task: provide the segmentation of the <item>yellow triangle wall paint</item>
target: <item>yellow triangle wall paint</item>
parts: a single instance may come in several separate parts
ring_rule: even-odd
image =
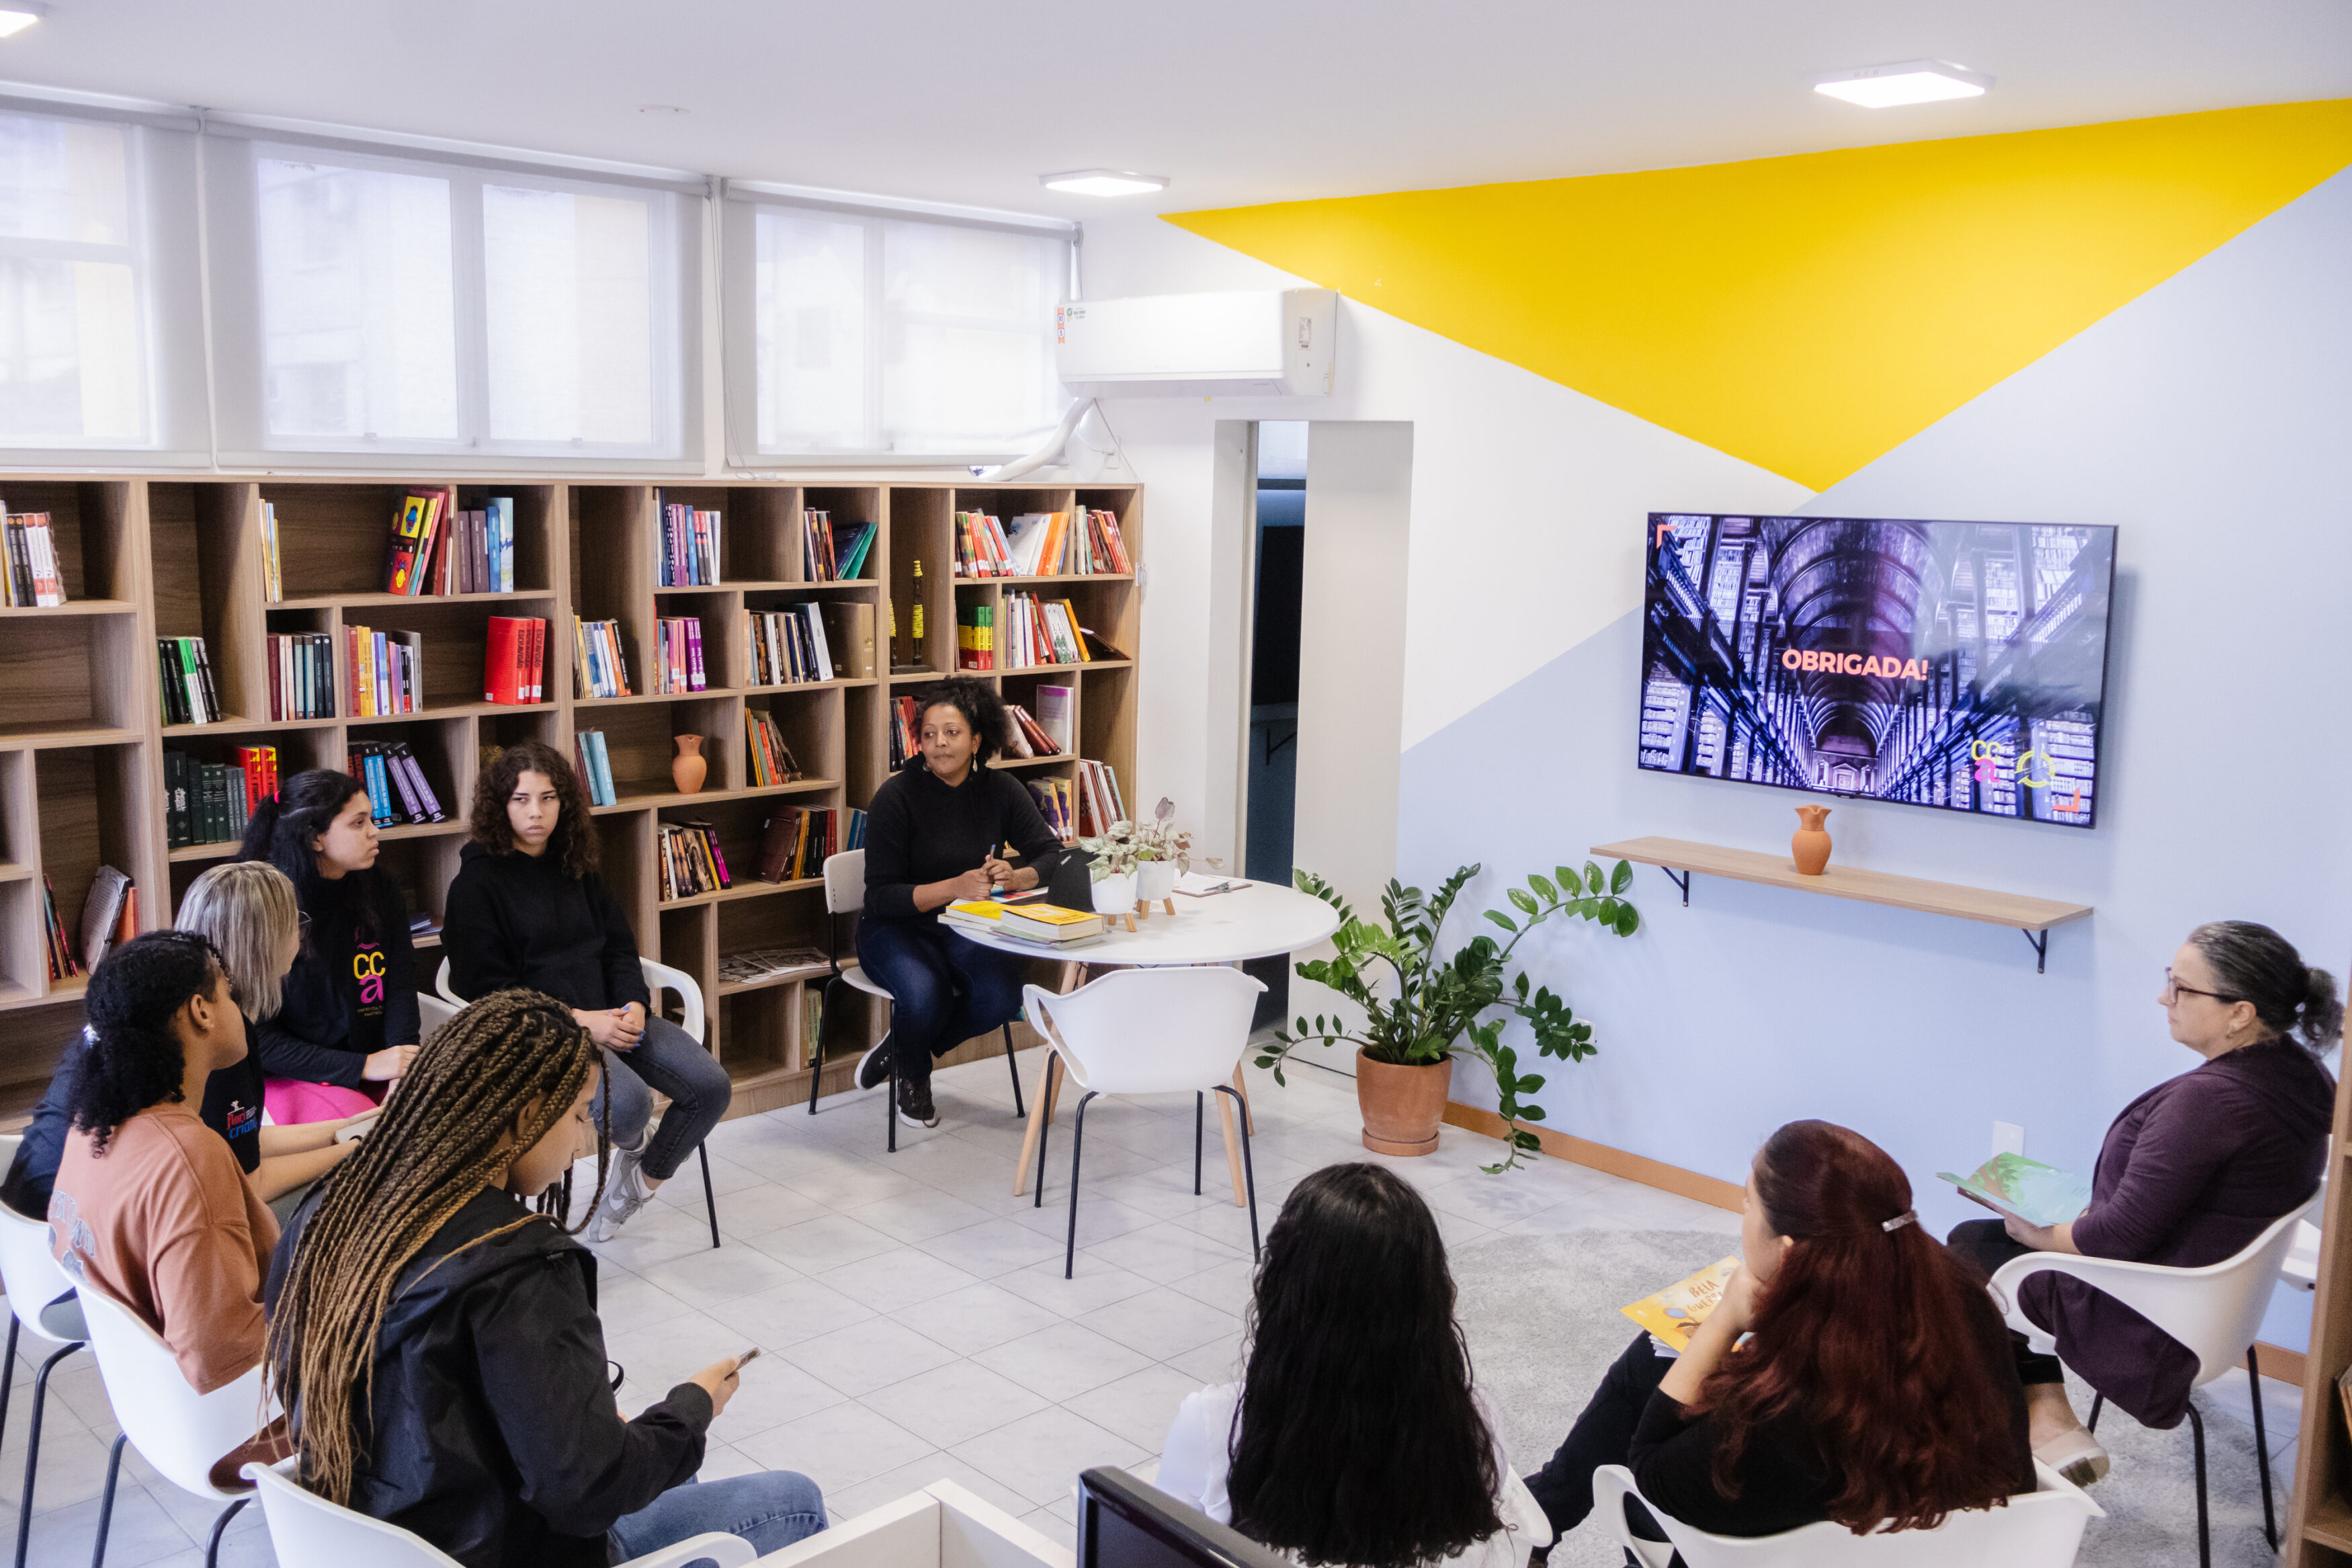
[[[1819,490],[1844,477],[2352,163],[2352,99],[2249,108],[2055,130],[1893,145],[1663,171],[1341,198],[1171,214],[1167,221]]]

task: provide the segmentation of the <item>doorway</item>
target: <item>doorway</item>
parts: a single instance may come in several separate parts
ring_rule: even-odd
[[[1300,639],[1306,523],[1307,424],[1304,422],[1262,422],[1257,428],[1248,626],[1250,630],[1244,797],[1246,803],[1243,874],[1251,880],[1287,885],[1291,880],[1295,842]],[[1267,988],[1260,998],[1255,1024],[1280,1023],[1286,1016],[1290,960],[1278,957],[1251,961],[1244,967]]]

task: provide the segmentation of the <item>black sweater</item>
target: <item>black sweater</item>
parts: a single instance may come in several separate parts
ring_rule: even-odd
[[[877,790],[866,810],[864,917],[879,920],[929,919],[937,914],[917,910],[913,894],[919,885],[950,879],[980,867],[992,844],[1003,856],[1008,846],[1045,879],[1058,859],[1059,842],[1046,825],[1027,789],[1014,776],[975,764],[961,786],[949,786],[932,774],[919,755]]]
[[[606,1377],[606,1348],[596,1310],[596,1260],[590,1252],[505,1192],[484,1188],[460,1207],[400,1270],[376,1336],[366,1397],[353,1394],[359,1447],[349,1506],[413,1531],[470,1568],[604,1568],[608,1528],[695,1475],[703,1459],[713,1406],[700,1385],[682,1383],[632,1420],[623,1421]],[[295,1213],[272,1257],[265,1300],[273,1313],[289,1264],[326,1189],[320,1183]]]
[[[256,1053],[267,1076],[358,1089],[367,1055],[385,1048],[419,1042],[421,1025],[414,978],[415,960],[404,900],[391,876],[367,871],[320,883],[321,890],[306,911],[311,923],[299,954],[283,982],[280,1009],[252,1027]]]
[[[471,1000],[501,989],[525,988],[547,993],[573,1009],[587,1010],[651,1004],[628,915],[598,874],[572,877],[551,854],[493,853],[470,841],[461,852],[461,867],[447,894],[444,937],[452,966],[451,984],[458,995]]]

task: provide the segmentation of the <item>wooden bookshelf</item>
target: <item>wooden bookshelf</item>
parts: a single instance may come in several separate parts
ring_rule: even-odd
[[[2330,1159],[2322,1207],[2322,1235],[2315,1277],[2308,1351],[2304,1357],[2303,1402],[2295,1448],[2294,1478],[2280,1548],[2284,1568],[2342,1568],[2352,1563],[2352,1504],[2347,1504],[2347,1483],[2352,1483],[2352,1433],[2335,1384],[2352,1364],[2352,1245],[2347,1245],[2347,1191],[2352,1173],[2352,1080],[2341,1071],[2345,1057],[2339,1052]]]
[[[1130,553],[1143,549],[1141,488],[707,480],[660,488],[634,479],[456,481],[461,508],[512,496],[517,532],[514,591],[410,598],[381,592],[388,525],[409,488],[447,485],[423,469],[404,476],[32,476],[0,482],[9,509],[51,513],[68,603],[0,612],[0,1129],[21,1124],[81,1022],[81,979],[47,980],[40,900],[46,876],[69,933],[98,867],[112,863],[139,887],[142,926],[166,925],[190,882],[236,852],[232,843],[167,847],[162,786],[164,749],[218,763],[245,745],[276,745],[282,775],[342,764],[353,741],[405,741],[451,820],[386,831],[381,865],[439,926],[483,750],[536,737],[571,756],[575,730],[604,731],[619,802],[594,811],[606,876],[633,918],[642,951],[697,977],[707,1000],[708,1043],[735,1081],[734,1115],[805,1099],[804,992],[824,976],[800,972],[721,987],[720,961],[748,948],[829,945],[821,882],[755,880],[761,828],[778,805],[863,808],[887,776],[889,700],[954,672],[956,601],[1041,584],[1069,593],[1089,625],[1131,657],[1124,661],[971,674],[1031,706],[1039,679],[1073,688],[1073,754],[1008,762],[1024,779],[1075,776],[1079,758],[1108,763],[1133,796],[1139,598],[1128,575],[972,581],[953,577],[952,513],[1103,509],[1117,513]],[[425,711],[387,718],[268,719],[267,636],[297,632],[335,634],[352,624],[421,634]],[[871,605],[877,645],[874,675],[799,685],[750,685],[749,614],[811,600]],[[542,616],[550,622],[546,702],[517,707],[479,702],[482,655],[490,615]],[[658,585],[659,497],[722,513],[720,584],[691,589]],[[204,636],[226,717],[211,725],[163,727],[153,639]],[[688,820],[717,827],[735,885],[691,899],[659,900],[656,826]],[[811,507],[879,528],[860,580],[807,581],[801,548],[802,516]],[[619,621],[635,696],[601,702],[573,696],[573,616]],[[656,618],[699,617],[709,690],[651,695]],[[744,728],[747,708],[772,716],[806,775],[787,786],[751,786]],[[854,1015],[828,1022],[824,1091],[845,1089],[856,1052],[885,1029],[886,1009],[862,998]],[[894,601],[905,660],[915,560],[921,560],[927,629],[921,671],[893,673],[885,637]],[[679,795],[668,775],[677,734],[704,736],[705,789]],[[259,526],[265,501],[277,512],[285,598],[266,601]],[[418,942],[418,982],[428,990],[443,956],[437,934]],[[993,1034],[947,1060],[992,1048]]]

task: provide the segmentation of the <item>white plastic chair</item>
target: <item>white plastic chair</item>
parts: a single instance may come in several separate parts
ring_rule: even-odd
[[[461,1568],[457,1561],[411,1531],[335,1504],[309,1491],[291,1478],[292,1459],[279,1469],[251,1462],[241,1472],[257,1490],[276,1555],[281,1563],[290,1565],[334,1564],[334,1568]],[[722,1568],[743,1568],[758,1555],[751,1543],[733,1534],[707,1532],[629,1561],[620,1568],[668,1568],[709,1559]]]
[[[10,1315],[5,1369],[0,1369],[0,1432],[5,1430],[6,1406],[13,1381],[20,1329],[58,1348],[46,1358],[36,1375],[14,1560],[16,1568],[25,1568],[46,1395],[51,1371],[67,1356],[84,1346],[86,1339],[72,1332],[80,1314],[71,1301],[49,1308],[61,1296],[70,1297],[74,1284],[54,1260],[48,1226],[0,1205],[0,1284],[5,1284]],[[0,1136],[0,1173],[13,1165],[22,1137]]]
[[[420,993],[417,998],[420,1018],[420,1040],[428,1039],[460,1010],[457,1006],[439,996]]]
[[[1057,1061],[1084,1093],[1075,1113],[1068,1239],[1066,1248],[1066,1279],[1073,1276],[1079,1175],[1086,1103],[1100,1094],[1140,1094],[1192,1091],[1196,1097],[1195,1193],[1201,1193],[1206,1092],[1219,1092],[1234,1098],[1239,1124],[1255,1255],[1258,1249],[1258,1227],[1246,1104],[1232,1082],[1247,1042],[1263,983],[1234,967],[1202,966],[1119,969],[1067,993],[1055,994],[1034,984],[1024,987],[1024,1010],[1033,1027],[1052,1044],[1043,1091],[1049,1107],[1053,1103]],[[1049,1119],[1039,1138],[1034,1205],[1042,1207]]]
[[[228,1385],[201,1396],[187,1383],[171,1349],[152,1328],[96,1286],[82,1281],[76,1287],[110,1406],[121,1429],[111,1447],[92,1566],[102,1564],[123,1447],[129,1441],[163,1477],[189,1492],[229,1502],[213,1526],[205,1555],[206,1568],[214,1568],[223,1531],[253,1495],[249,1485],[226,1490],[213,1484],[210,1473],[216,1462],[252,1438],[278,1411],[274,1397],[263,1407],[264,1373],[260,1364]]]
[[[2011,1497],[2003,1507],[1951,1513],[1938,1528],[1856,1535],[1844,1525],[1825,1521],[1769,1537],[1734,1538],[1696,1531],[1643,1500],[1628,1469],[1614,1464],[1593,1473],[1594,1512],[1621,1546],[1646,1568],[1665,1568],[1677,1552],[1687,1568],[1978,1568],[1991,1563],[2005,1568],[2065,1568],[2074,1563],[2088,1521],[2105,1511],[2084,1492],[2036,1460],[2037,1490]],[[1624,1502],[1640,1500],[1670,1539],[1663,1542],[1635,1538],[1626,1523]]]
[[[704,998],[698,982],[686,972],[640,956],[641,971],[655,1002],[654,1015],[658,1016],[660,998],[665,989],[675,991],[679,998],[682,1014],[679,1027],[699,1045],[706,1044],[706,1013]],[[715,1196],[706,1145],[696,1145],[706,1197],[707,1216],[713,1249],[722,1245],[716,1218]],[[436,984],[441,1002],[450,1009],[450,1017],[469,1003],[456,994],[451,984],[451,962],[446,956],[436,974]],[[423,1032],[429,1035],[439,1023],[428,1021]],[[427,998],[420,997],[420,1011]]]
[[[856,849],[827,856],[822,869],[828,917],[856,914],[863,909],[866,850]],[[888,989],[866,973],[854,956],[845,967],[838,953],[835,922],[828,918],[828,956],[833,977],[888,1004],[894,1000]],[[1012,1078],[1015,1120],[1026,1118],[1010,1023],[1004,1025],[1005,1057]],[[888,1151],[895,1153],[897,1145],[898,1107],[898,1078],[894,1057],[886,1105]],[[815,1115],[823,1065],[820,1042],[818,1058],[811,1071],[808,1114]]]
[[[2184,1269],[2055,1252],[2037,1252],[2005,1262],[1991,1277],[1990,1288],[2011,1329],[2024,1334],[2035,1354],[2054,1353],[2054,1336],[2024,1314],[2018,1303],[2018,1285],[2035,1273],[2058,1273],[2080,1280],[2135,1311],[2195,1354],[2200,1362],[2190,1388],[2202,1386],[2244,1360],[2247,1364],[2267,1539],[2275,1551],[2277,1538],[2254,1339],[2302,1218],[2318,1197],[2316,1193],[2272,1223],[2237,1255],[2210,1266]],[[2192,1430],[2200,1563],[2210,1564],[2204,1435],[2200,1417],[2192,1401],[2186,1409]],[[2096,1396],[2089,1422],[2094,1431],[2104,1404],[2104,1395]]]

